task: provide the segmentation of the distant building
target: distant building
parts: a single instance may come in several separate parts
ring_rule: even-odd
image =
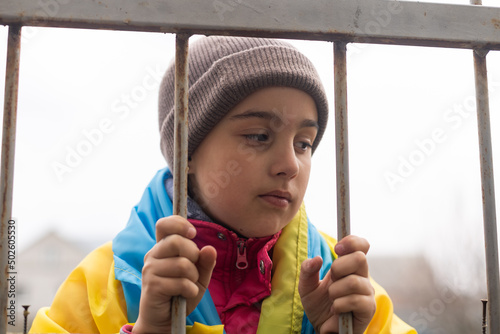
[[[60,236],[55,232],[49,232],[25,249],[19,254],[17,268],[16,305],[18,309],[16,320],[16,329],[9,326],[8,331],[13,332],[22,332],[23,326],[23,310],[22,305],[30,305],[29,312],[29,322],[30,324],[39,308],[50,305],[58,288],[69,274],[88,253],[95,246],[99,246],[98,242],[92,243],[93,245],[77,242],[73,242]]]
[[[429,296],[438,295],[438,289],[436,286],[432,269],[427,260],[422,256],[409,256],[405,257],[397,256],[370,257],[368,254],[369,269],[371,277],[387,291],[393,302],[396,314],[408,322],[418,305],[424,305],[428,300]]]
[[[375,281],[384,287],[394,304],[394,312],[403,320],[415,328],[419,334],[463,334],[480,333],[482,316],[481,312],[482,306],[481,299],[483,295],[471,296],[465,296],[455,289],[437,280],[431,266],[424,256],[394,256],[372,257],[368,254],[369,269],[371,275]]]

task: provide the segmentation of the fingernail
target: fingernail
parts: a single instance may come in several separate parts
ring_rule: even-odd
[[[196,235],[196,229],[194,227],[190,227],[188,230],[187,235],[188,238],[194,238]]]
[[[339,255],[340,255],[344,254],[345,248],[342,244],[336,244],[335,247],[335,252]]]

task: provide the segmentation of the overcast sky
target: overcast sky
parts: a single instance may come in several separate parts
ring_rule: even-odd
[[[159,80],[174,54],[174,35],[40,28],[23,28],[17,133],[13,215],[18,220],[18,241],[21,249],[51,229],[71,238],[109,240],[125,226],[131,209],[138,201],[154,173],[166,164],[160,152],[157,119],[157,97]],[[352,233],[365,237],[371,242],[371,254],[422,254],[437,260],[466,261],[470,253],[483,252],[482,212],[472,55],[470,50],[405,47],[355,44],[348,46],[349,129]],[[322,230],[336,236],[336,220],[334,123],[333,114],[322,143],[313,158],[313,168],[306,203],[311,220]],[[497,135],[500,125],[500,54],[490,51],[488,62],[495,171],[499,176],[500,140]],[[314,62],[321,75],[333,106],[333,60],[332,43],[293,41]],[[0,60],[4,65],[7,29],[0,26]],[[0,67],[0,76],[4,78],[4,66]],[[493,0],[483,4],[495,5]]]

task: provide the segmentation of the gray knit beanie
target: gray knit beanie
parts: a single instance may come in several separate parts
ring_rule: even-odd
[[[190,157],[205,137],[229,111],[250,94],[262,88],[273,86],[297,88],[309,94],[315,101],[317,107],[319,130],[313,146],[313,153],[321,139],[327,123],[328,113],[327,99],[320,79],[312,63],[292,45],[280,40],[255,38],[210,36],[199,39],[190,45],[188,58],[189,64],[188,142],[188,153]],[[161,139],[161,150],[170,168],[173,168],[174,144],[174,80],[175,66],[171,64],[166,73],[160,86],[159,103],[159,123]]]

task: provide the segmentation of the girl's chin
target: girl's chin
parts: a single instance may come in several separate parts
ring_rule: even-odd
[[[234,221],[234,223],[227,223],[224,221],[219,219],[215,219],[211,216],[214,222],[236,233],[238,236],[246,238],[257,238],[266,237],[274,235],[284,228],[293,218],[296,215],[284,215],[281,210],[261,210],[261,214],[246,216],[242,218],[233,217],[229,220]]]
[[[246,231],[237,232],[238,234],[247,238],[260,238],[272,236],[279,232],[282,228],[278,227],[274,228],[275,229],[270,229],[269,226],[268,226],[260,228],[256,227],[254,227]]]

